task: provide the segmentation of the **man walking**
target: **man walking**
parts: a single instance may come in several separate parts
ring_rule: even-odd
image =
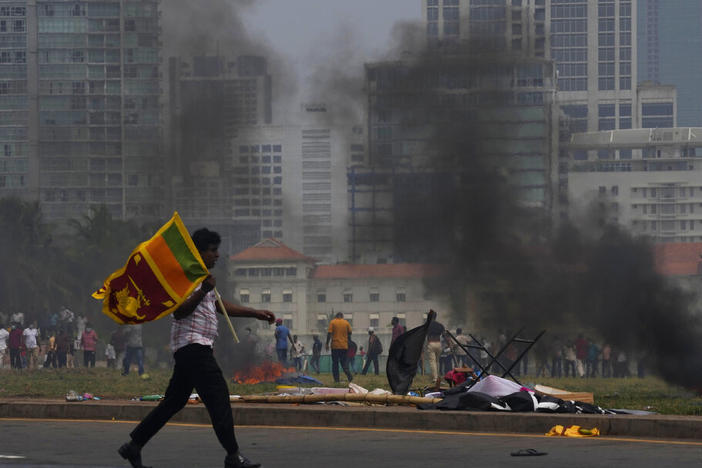
[[[234,424],[230,403],[228,386],[214,357],[212,348],[217,334],[217,313],[225,313],[234,317],[249,317],[272,323],[276,318],[270,311],[253,309],[224,301],[225,312],[218,309],[214,288],[217,282],[213,276],[209,276],[179,307],[173,314],[170,345],[174,353],[175,367],[164,398],[130,434],[131,440],[120,447],[119,454],[130,462],[133,468],[144,468],[141,459],[141,449],[177,412],[185,406],[194,387],[207,409],[220,444],[226,449],[225,468],[253,468],[261,466],[241,455],[234,431]],[[214,267],[219,257],[218,248],[222,240],[217,233],[206,229],[199,229],[191,237],[208,270]]]
[[[283,320],[279,318],[275,321],[276,327],[274,334],[276,341],[276,351],[279,362],[285,367],[288,368],[288,340],[293,347],[294,345],[289,329],[283,324]]]
[[[406,329],[403,325],[400,324],[400,321],[398,317],[392,317],[391,322],[392,327],[392,331],[391,346],[397,338],[404,333],[405,333]]]
[[[142,324],[136,324],[134,325],[130,325],[127,333],[126,350],[125,356],[123,362],[123,366],[122,375],[125,376],[129,374],[131,363],[135,360],[138,366],[138,376],[144,374],[143,355]]]
[[[318,375],[320,372],[320,368],[319,366],[322,347],[322,344],[317,335],[313,335],[312,356],[310,363],[310,365],[315,371]]]
[[[339,312],[330,323],[326,340],[326,349],[329,350],[331,340],[332,372],[335,383],[339,383],[339,364],[340,364],[350,383],[352,380],[352,375],[349,370],[347,360],[348,345],[352,332],[351,325],[343,317],[343,313]]]
[[[441,381],[439,375],[439,365],[442,352],[441,339],[445,331],[445,327],[438,321],[434,320],[430,324],[427,330],[427,334],[426,338],[427,342],[426,349],[433,380],[437,389],[440,385]]]
[[[378,357],[382,352],[383,348],[379,338],[375,335],[373,327],[368,327],[368,335],[369,335],[367,351],[366,362],[362,370],[362,375],[366,375],[372,361],[373,362],[375,375],[379,375],[379,370]]]

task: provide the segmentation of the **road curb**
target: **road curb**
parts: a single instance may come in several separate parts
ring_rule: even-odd
[[[623,415],[591,415],[449,411],[422,411],[412,407],[301,405],[236,403],[232,405],[236,425],[259,426],[332,427],[410,430],[479,432],[496,433],[544,434],[554,425],[576,425],[599,428],[602,435],[624,437],[639,437],[663,439],[693,439],[702,440],[702,417],[654,415],[641,416]],[[58,400],[0,399],[0,418],[55,419],[139,421],[155,406],[156,402],[126,401],[95,401],[67,402]],[[210,424],[210,418],[203,404],[187,405],[171,422]]]

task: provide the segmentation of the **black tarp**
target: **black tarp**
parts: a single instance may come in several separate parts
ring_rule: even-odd
[[[405,395],[408,391],[417,371],[419,360],[421,356],[428,327],[436,317],[436,313],[432,309],[428,314],[426,322],[422,325],[406,332],[398,337],[391,346],[389,352],[386,369],[387,378],[393,394],[400,395]]]

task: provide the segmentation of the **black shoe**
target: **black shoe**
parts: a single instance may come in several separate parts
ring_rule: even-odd
[[[131,441],[124,444],[118,449],[118,453],[125,459],[129,461],[133,468],[152,468],[143,465],[141,459],[141,448],[137,444]]]
[[[253,462],[239,452],[235,453],[237,454],[227,455],[225,459],[225,468],[258,468],[262,464]]]

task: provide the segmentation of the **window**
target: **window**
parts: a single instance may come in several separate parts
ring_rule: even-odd
[[[396,294],[396,302],[406,302],[406,292],[404,291],[397,291]]]
[[[402,313],[400,313],[395,316],[398,318],[399,321],[400,322],[398,323],[404,327],[408,326],[406,324],[406,314]]]
[[[284,326],[291,330],[293,329],[293,321],[292,314],[284,314],[283,317],[283,322]]]
[[[239,297],[240,301],[242,304],[249,303],[250,297],[250,293],[248,289],[241,289],[239,292]]]
[[[328,320],[325,314],[318,314],[317,317],[317,323],[316,328],[319,330],[323,330],[327,329],[327,326]]]
[[[614,90],[614,82],[615,82],[613,77],[609,78],[599,78],[598,81],[598,89],[601,90]]]
[[[235,276],[241,277],[245,277],[246,275],[246,269],[244,268],[239,268],[235,270]]]
[[[320,303],[325,303],[326,301],[326,293],[324,292],[318,292],[317,295],[317,302]]]
[[[378,292],[372,292],[369,294],[369,298],[370,302],[379,302],[380,300],[380,296]]]
[[[282,296],[283,302],[288,303],[292,303],[293,301],[293,294],[292,290],[283,290]]]
[[[261,302],[264,303],[270,303],[271,301],[271,293],[270,289],[263,289],[261,293]]]
[[[380,319],[379,314],[370,314],[369,317],[369,326],[371,327],[378,328],[380,323]]]
[[[598,109],[598,116],[601,117],[613,117],[615,114],[615,105],[613,104],[599,104]]]
[[[616,120],[613,118],[600,118],[598,121],[598,129],[601,131],[614,130],[616,126]]]
[[[343,294],[343,300],[345,303],[349,303],[353,302],[353,296],[352,292],[348,291],[345,291]]]
[[[643,103],[642,106],[642,112],[643,116],[658,115],[673,115],[673,103]]]

